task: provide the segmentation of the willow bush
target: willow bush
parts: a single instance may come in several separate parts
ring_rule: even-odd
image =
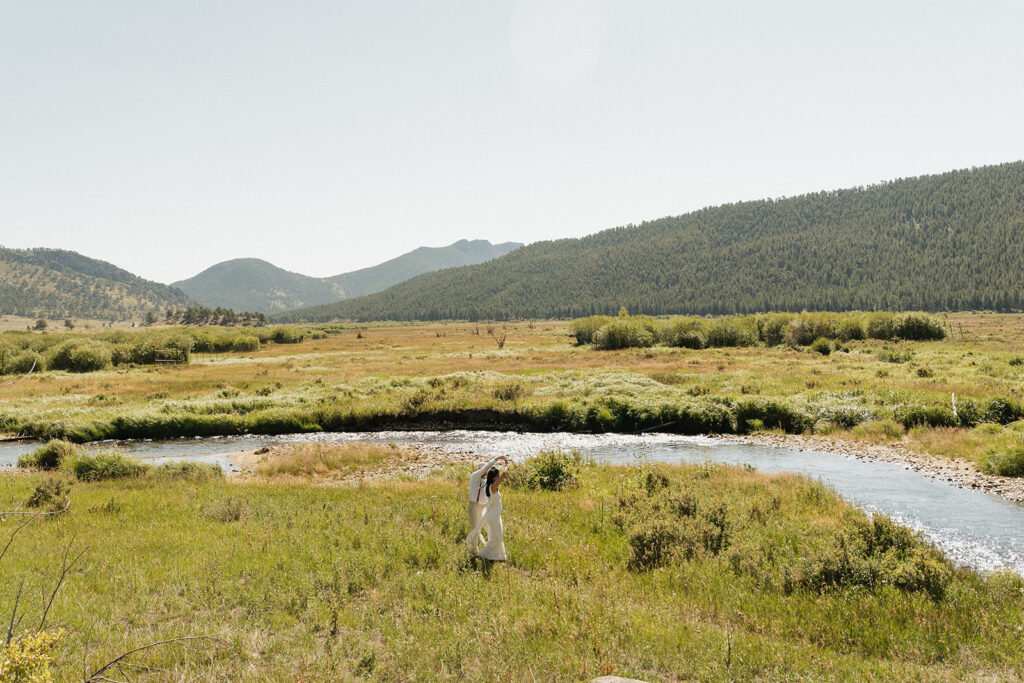
[[[601,349],[641,348],[658,344],[672,347],[693,349],[756,346],[811,346],[820,340],[814,350],[822,352],[826,342],[846,342],[866,339],[927,341],[945,339],[946,329],[942,320],[930,314],[914,312],[896,314],[887,312],[866,313],[858,312],[838,313],[818,312],[797,314],[781,313],[714,318],[680,317],[658,320],[645,316],[593,316],[573,320],[570,324],[570,333],[579,345],[591,344]]]

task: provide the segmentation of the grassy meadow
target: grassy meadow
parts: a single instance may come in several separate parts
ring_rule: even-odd
[[[164,645],[138,653],[105,674],[116,680],[438,680],[582,680],[610,673],[652,680],[766,678],[914,679],[1013,678],[1023,675],[1024,581],[1013,575],[982,576],[953,568],[929,545],[880,517],[872,521],[820,485],[794,475],[767,476],[735,467],[599,466],[562,460],[546,491],[528,465],[513,470],[504,489],[508,563],[488,564],[466,556],[465,466],[442,470],[425,479],[392,477],[352,486],[311,486],[315,479],[281,481],[271,474],[240,483],[212,477],[141,475],[71,483],[67,513],[33,520],[0,563],[0,604],[10,609],[22,580],[24,623],[36,623],[60,572],[65,552],[80,557],[57,592],[44,632],[63,634],[48,654],[55,680],[72,680],[135,647],[175,637],[211,635],[215,638]],[[0,509],[18,508],[51,474],[3,477]],[[10,516],[0,524],[4,538],[19,521]]]
[[[939,341],[847,340],[820,347],[783,344],[694,349],[668,346],[606,350],[575,343],[568,323],[338,325],[320,328],[162,328],[132,332],[6,333],[0,339],[16,357],[21,345],[45,358],[76,359],[75,353],[57,354],[68,339],[85,339],[84,346],[108,345],[123,362],[88,372],[48,370],[0,389],[0,432],[87,442],[107,438],[158,438],[252,432],[264,433],[430,426],[633,432],[648,429],[686,433],[742,433],[766,430],[830,434],[842,438],[880,443],[902,442],[933,454],[964,457],[996,473],[1024,472],[1024,441],[1019,426],[1024,379],[1024,316],[1007,314],[956,314],[941,319],[948,337]],[[169,340],[195,340],[186,365],[135,363]]]
[[[821,486],[800,477],[713,466],[600,466],[548,454],[514,467],[505,486],[508,563],[491,565],[468,557],[464,549],[466,465],[449,465],[424,478],[397,473],[419,457],[402,449],[366,445],[291,447],[255,462],[252,476],[228,480],[210,466],[144,465],[110,450],[92,454],[55,442],[0,478],[0,511],[59,511],[42,517],[0,516],[0,541],[14,540],[0,559],[0,614],[24,615],[13,646],[0,649],[0,680],[17,666],[49,666],[57,681],[81,678],[127,650],[173,637],[216,636],[146,649],[103,674],[112,679],[575,680],[611,673],[653,680],[764,678],[914,679],[1017,678],[1024,676],[1024,581],[1012,574],[981,575],[953,568],[932,546],[883,518],[870,519]],[[0,424],[6,433],[84,441],[106,438],[409,427],[487,427],[605,431],[751,432],[777,430],[909,446],[939,455],[963,457],[1013,473],[1024,436],[1017,413],[1024,379],[1024,315],[962,314],[943,319],[949,336],[932,342],[859,339],[822,343],[689,348],[662,345],[606,350],[575,343],[569,323],[374,325],[263,329],[169,328],[0,335],[11,354],[38,353],[46,362],[111,355],[100,369],[81,372],[51,368],[0,388]],[[170,339],[193,339],[186,364],[135,363]],[[39,620],[64,568],[78,553],[40,629]]]

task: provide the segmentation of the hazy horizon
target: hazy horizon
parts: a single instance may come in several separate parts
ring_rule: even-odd
[[[528,243],[586,234],[718,204],[849,187],[1024,158],[1024,99],[1017,78],[1024,64],[1024,8],[1008,2],[860,3],[852,7],[811,2],[719,3],[514,2],[492,6],[450,1],[421,5],[332,3],[37,3],[0,0],[0,87],[14,95],[0,109],[0,245],[71,249],[164,283],[185,279],[222,260],[258,257],[290,271],[321,277],[371,266],[421,246],[443,246],[465,238]]]

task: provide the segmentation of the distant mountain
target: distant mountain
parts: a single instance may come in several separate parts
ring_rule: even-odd
[[[315,278],[287,271],[260,259],[244,258],[219,263],[193,277],[173,284],[204,305],[227,307],[239,311],[271,313],[322,304],[380,291],[415,276],[449,267],[476,264],[504,255],[523,245],[511,242],[494,245],[485,240],[461,240],[451,245],[437,248],[423,247],[375,266],[327,278]]]
[[[205,306],[230,308],[236,311],[247,311],[268,313],[338,301],[345,295],[340,286],[323,279],[315,278],[282,269],[264,260],[252,258],[239,258],[219,263],[190,278],[172,284]]]
[[[169,308],[189,306],[194,303],[184,292],[162,284],[146,280],[104,261],[92,259],[72,251],[48,249],[8,249],[0,247],[0,314],[56,319],[68,317],[113,320],[140,319],[150,312],[162,314]]]
[[[521,243],[511,242],[493,244],[486,240],[461,240],[445,247],[422,247],[375,266],[327,278],[331,282],[339,284],[345,292],[345,298],[353,298],[375,293],[419,275],[447,268],[477,264],[495,259],[523,246]]]
[[[1024,310],[1024,161],[845,189],[788,198],[737,203],[596,233],[587,237],[535,243],[490,262],[423,275],[376,294],[285,314],[290,321],[534,318],[613,314],[623,305],[634,314],[718,314],[784,310],[901,309],[956,310],[985,309]]]

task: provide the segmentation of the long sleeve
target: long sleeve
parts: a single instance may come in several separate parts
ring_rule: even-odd
[[[481,482],[489,470],[494,467],[498,457],[495,457],[478,470],[473,473],[470,478],[469,493],[469,498],[470,502],[479,502],[479,492],[482,487]]]
[[[483,477],[496,463],[498,457],[493,458],[480,469],[475,472],[474,475],[475,476]]]

